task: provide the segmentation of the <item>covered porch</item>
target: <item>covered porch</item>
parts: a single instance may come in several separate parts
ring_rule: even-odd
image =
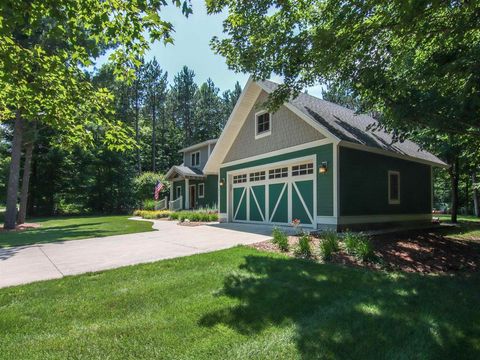
[[[201,170],[194,168],[182,165],[180,166],[174,166],[166,173],[166,180],[169,181],[170,193],[169,210],[188,210],[197,208],[199,203],[199,198],[203,198],[205,190],[204,187],[204,182],[206,177]]]

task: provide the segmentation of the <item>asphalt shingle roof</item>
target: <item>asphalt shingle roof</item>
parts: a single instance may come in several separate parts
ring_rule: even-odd
[[[305,93],[301,93],[289,103],[294,106],[303,113],[320,124],[333,135],[342,140],[388,151],[444,165],[446,164],[434,155],[421,149],[419,145],[409,140],[401,142],[394,142],[391,134],[381,129],[374,129],[379,122],[372,117],[364,114],[357,114],[353,111],[342,106],[318,98]],[[266,80],[258,82],[269,92],[273,92],[280,84]]]

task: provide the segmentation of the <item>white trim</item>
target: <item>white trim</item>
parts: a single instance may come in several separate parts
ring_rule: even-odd
[[[228,221],[227,214],[225,213],[221,213],[219,212],[218,214],[219,222],[224,223],[222,222],[226,222]]]
[[[422,159],[415,157],[409,156],[382,149],[370,147],[366,145],[354,143],[347,141],[343,140],[338,144],[341,146],[354,149],[386,156],[410,161],[425,164],[427,165],[440,167],[446,169],[450,167],[449,165],[439,160],[441,162],[436,162]]]
[[[190,193],[190,191],[193,187],[194,189],[196,199],[198,197],[197,192],[196,186],[195,184],[191,184],[190,186],[189,184],[189,202],[191,202]],[[196,204],[192,204],[192,206],[190,207],[194,208]]]
[[[255,203],[260,214],[262,218],[262,222],[265,222],[265,217],[263,213],[264,211],[265,213],[265,208],[262,213],[262,210],[260,206],[257,198],[255,194],[255,192],[252,187],[256,185],[252,185],[250,188],[250,191],[253,197]],[[263,184],[264,189],[265,193],[267,193],[266,184]],[[263,185],[258,185],[261,186]]]
[[[338,144],[334,144],[333,147],[333,204],[333,216],[338,217],[340,210],[340,204],[339,200],[340,192],[340,185],[339,180],[340,182],[339,169],[340,161],[339,148]]]
[[[269,212],[269,222],[272,222],[272,220],[274,216],[275,215],[282,198],[285,192],[285,189],[288,188],[288,182],[285,182],[283,187],[280,193],[274,208],[271,214]],[[287,201],[288,203],[288,199],[287,197]],[[269,184],[266,185],[269,186]],[[288,189],[287,192],[288,193]],[[288,194],[286,195],[288,196]],[[269,194],[269,191],[268,192]]]
[[[221,164],[221,168],[223,168],[241,164],[249,162],[276,156],[307,149],[325,145],[332,143],[331,139],[322,139],[298,145],[273,151],[266,153],[253,156],[246,158],[240,159],[225,163]]]
[[[269,112],[265,110],[261,110],[263,111],[256,112],[254,116],[255,118],[255,140],[271,135],[272,131],[272,113]],[[269,130],[261,133],[258,133],[258,117],[265,114],[269,114]]]
[[[190,209],[190,201],[189,184],[189,180],[187,177],[185,180],[185,192],[184,196],[185,202],[185,209]]]
[[[247,189],[247,187],[244,187],[243,190],[242,195],[240,197],[236,211],[234,208],[233,220],[234,219],[235,221],[238,214],[240,208]],[[248,205],[246,209],[246,210],[248,214]],[[248,219],[248,216],[245,217]],[[247,199],[248,201],[248,198]]]
[[[351,224],[376,223],[389,222],[412,221],[423,221],[421,220],[430,221],[432,218],[432,213],[426,214],[393,214],[371,215],[349,216],[340,216],[338,219],[338,224],[344,225]]]
[[[197,188],[198,193],[198,195],[197,193],[198,198],[204,198],[205,194],[205,184],[203,183],[199,183],[197,184],[198,186],[198,190]],[[200,185],[202,188],[202,194],[200,197]]]
[[[388,203],[391,205],[398,205],[400,204],[401,196],[401,181],[400,172],[398,171],[389,170],[388,173]],[[392,199],[391,189],[391,185],[390,178],[391,180],[391,175],[396,175],[398,178],[398,199]]]
[[[333,225],[337,225],[338,221],[338,218],[334,216],[318,216],[316,217],[317,223],[317,225],[324,224]]]
[[[254,172],[260,170],[265,170],[267,175],[268,170],[283,166],[294,165],[303,163],[308,162],[314,162],[314,170],[315,168],[316,153],[311,155],[274,162],[271,162],[267,164],[250,167],[229,171],[228,170],[228,174],[233,175],[241,174],[245,173]],[[286,180],[292,177],[290,175],[289,173],[289,177],[281,178],[274,180]],[[293,178],[299,178],[302,176],[296,176]],[[247,176],[247,182],[249,182],[249,178]],[[266,178],[266,180],[270,179]],[[272,181],[275,179],[271,179]]]
[[[191,152],[189,156],[190,156],[190,164],[192,167],[196,167],[200,166],[201,162],[201,151],[194,151],[196,152]],[[196,154],[198,154],[198,163],[194,164],[192,160],[192,158],[196,159]]]

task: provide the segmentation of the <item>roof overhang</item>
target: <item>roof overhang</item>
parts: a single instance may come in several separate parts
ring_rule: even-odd
[[[201,179],[205,178],[205,174],[197,174],[185,173],[180,167],[176,166],[172,166],[166,174],[165,176],[166,180],[173,180],[174,178],[178,178],[178,177],[186,179]]]
[[[179,150],[179,151],[177,152],[182,153],[195,150],[205,146],[217,143],[218,139],[212,139],[199,143],[195,144],[185,148]]]
[[[410,161],[424,164],[432,166],[446,169],[450,167],[450,166],[441,160],[437,158],[437,159],[433,161],[411,156],[393,152],[393,151],[386,150],[373,147],[361,144],[354,143],[347,141],[343,140],[339,142],[339,146],[347,147],[353,149],[374,153],[378,154]]]

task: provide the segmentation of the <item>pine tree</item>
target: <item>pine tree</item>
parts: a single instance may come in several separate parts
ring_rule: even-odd
[[[202,142],[219,136],[222,128],[223,116],[221,100],[218,95],[220,90],[215,85],[213,81],[209,78],[206,82],[201,85],[196,94],[195,123],[195,132],[194,136],[195,142]]]

